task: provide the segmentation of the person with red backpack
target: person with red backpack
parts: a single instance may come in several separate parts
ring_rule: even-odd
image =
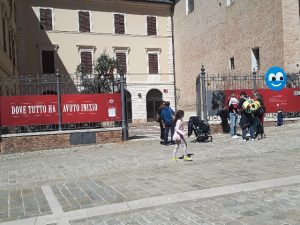
[[[230,133],[232,138],[238,138],[237,134],[237,130],[238,112],[238,106],[239,102],[237,98],[236,97],[234,92],[232,92],[231,95],[228,105],[229,105],[229,110],[230,128]]]

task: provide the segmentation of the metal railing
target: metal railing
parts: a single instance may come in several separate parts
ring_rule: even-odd
[[[201,70],[201,71],[196,80],[196,100],[197,114],[201,119],[205,120],[212,119],[216,119],[218,115],[211,115],[208,109],[208,92],[213,94],[217,92],[221,93],[223,98],[225,98],[224,91],[229,90],[247,90],[251,89],[255,91],[259,89],[266,89],[267,87],[265,83],[265,74],[255,71],[249,74],[212,74],[206,73],[203,64]],[[286,88],[300,88],[300,72],[298,73],[287,73],[287,81]],[[296,117],[300,116],[300,112],[287,112],[285,117]],[[275,115],[271,114],[267,116],[273,117]],[[220,99],[218,100],[223,101],[224,99]]]
[[[104,81],[94,80],[94,83],[88,83],[79,74],[61,74],[57,73],[55,74],[48,74],[32,76],[33,75],[21,75],[13,79],[0,79],[0,96],[19,96],[42,95],[57,95],[58,99],[58,105],[60,105],[60,98],[61,94],[84,94],[107,93],[121,93],[121,86],[125,86],[126,82],[124,78],[122,82],[121,76],[117,74],[110,78]],[[33,125],[10,127],[1,127],[0,133],[4,134],[13,133],[35,132],[48,131],[64,130],[87,129],[101,128],[122,127],[122,121],[92,122],[81,123],[63,124],[61,122],[61,112],[58,112],[60,120],[58,124],[40,125]],[[90,75],[90,77],[97,76],[95,75]]]

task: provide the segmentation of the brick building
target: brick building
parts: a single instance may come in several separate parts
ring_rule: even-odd
[[[200,72],[201,64],[205,65],[206,72],[210,74],[223,74],[234,73],[238,74],[245,73],[250,74],[254,68],[260,72],[264,73],[271,66],[280,66],[287,72],[298,72],[300,61],[300,17],[299,0],[188,0],[178,0],[175,6],[174,15],[174,36],[176,89],[178,108],[182,108],[191,114],[195,114],[195,106],[196,98],[195,81],[197,76]]]
[[[15,15],[16,17],[15,8],[16,10],[15,0],[0,0],[0,79],[11,79],[18,74],[17,65],[17,56],[16,45],[17,35],[16,26],[16,22]],[[0,93],[4,93],[9,94],[17,92],[15,87],[9,87],[11,88],[6,88],[0,91]],[[0,89],[2,89],[2,87],[0,84]]]
[[[92,74],[93,68],[93,61],[105,50],[110,56],[114,57],[124,65],[127,79],[128,109],[129,119],[136,123],[145,122],[154,118],[161,99],[170,101],[172,106],[175,106],[174,86],[172,31],[172,2],[167,0],[136,1],[116,0],[89,0],[85,1],[81,0],[17,0],[17,19],[19,50],[19,73],[32,75],[53,74],[58,68],[61,73],[74,75],[77,67],[81,62]]]

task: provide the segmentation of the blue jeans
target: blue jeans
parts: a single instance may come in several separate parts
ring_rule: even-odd
[[[237,129],[237,125],[238,115],[235,113],[229,113],[230,121],[230,130],[231,136],[232,136],[236,135]]]
[[[174,125],[165,125],[164,141],[164,144],[167,145],[168,143],[168,138],[169,130],[171,130],[171,141],[172,143],[172,139],[174,134]]]

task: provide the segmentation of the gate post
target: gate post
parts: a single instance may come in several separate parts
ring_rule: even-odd
[[[201,91],[201,79],[200,74],[199,74],[196,79],[196,110],[197,116],[201,118],[202,120],[203,118],[202,102],[201,100],[202,96]]]
[[[122,113],[122,137],[123,141],[127,141],[128,139],[128,129],[127,125],[126,110],[125,90],[125,86],[124,88],[126,82],[123,71],[121,71],[120,74],[120,83],[121,95]]]
[[[61,101],[60,84],[60,74],[58,68],[56,71],[56,76],[57,92],[57,99],[58,115],[58,130],[61,131],[62,131],[62,118],[61,105]]]
[[[253,90],[256,91],[257,91],[256,76],[257,73],[254,67],[253,69],[252,75],[253,83]]]
[[[207,120],[207,116],[208,118],[207,114],[208,114],[207,110],[206,93],[205,71],[204,65],[202,64],[201,70],[201,74],[202,90],[202,95],[203,111],[203,119],[206,123]]]

